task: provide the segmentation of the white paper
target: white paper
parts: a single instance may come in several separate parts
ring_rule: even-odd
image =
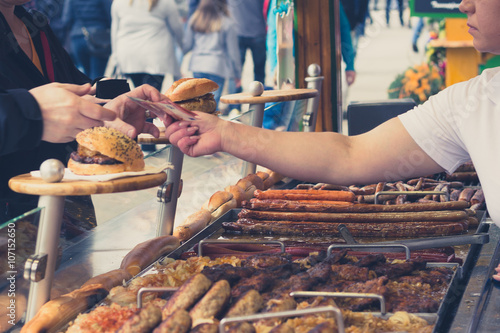
[[[167,169],[173,169],[173,165],[170,163],[166,163],[158,166],[146,166],[143,171],[131,172],[123,172],[110,174],[98,175],[91,175],[87,176],[83,175],[77,175],[67,168],[65,170],[63,180],[69,180],[96,181],[107,181],[115,179],[152,174],[156,174],[161,172]],[[30,173],[32,177],[41,178],[40,170],[35,171],[31,171]]]

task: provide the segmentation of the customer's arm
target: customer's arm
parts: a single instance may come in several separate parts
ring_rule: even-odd
[[[249,161],[294,178],[309,181],[317,181],[341,184],[364,184],[384,180],[398,180],[404,178],[444,171],[414,141],[403,126],[399,119],[395,118],[362,135],[350,137],[331,132],[283,132],[267,130],[222,120],[214,116],[198,113],[198,120],[191,122],[177,122],[167,126],[166,135],[172,143],[178,145],[183,152],[191,156],[210,154],[219,151],[224,151],[244,160]]]

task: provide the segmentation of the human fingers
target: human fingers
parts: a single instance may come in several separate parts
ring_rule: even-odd
[[[160,131],[157,126],[152,123],[146,122],[144,125],[142,132],[143,133],[147,133],[152,135],[156,138],[158,138],[160,135]]]
[[[124,121],[119,118],[117,118],[112,121],[108,122],[105,122],[105,126],[113,128],[123,133],[131,138],[135,138],[138,134],[138,133],[137,129],[133,126]]]
[[[177,130],[177,131],[173,132],[169,132],[169,133],[165,132],[165,136],[172,144],[177,145],[184,138],[194,136],[198,129],[198,127],[182,127]]]
[[[82,96],[90,94],[92,90],[92,86],[88,83],[81,85],[62,83],[58,83],[57,86],[73,93],[79,96]]]
[[[184,129],[188,127],[190,124],[190,122],[186,121],[174,121],[176,122],[171,122],[171,123],[165,126],[165,135],[167,138],[171,136],[174,133],[180,130],[180,129]],[[166,122],[164,121],[163,121],[164,123]]]
[[[113,111],[103,107],[99,105],[88,101],[84,99],[80,99],[78,105],[78,109],[80,113],[84,116],[91,119],[102,121],[112,121],[117,118],[117,114]]]
[[[135,97],[143,99],[146,99],[151,101],[156,102],[167,99],[165,95],[160,93],[157,89],[152,86],[147,84],[144,84],[134,89],[126,94],[128,96]]]
[[[185,154],[191,157],[196,157],[200,155],[195,153],[195,145],[199,142],[200,138],[199,136],[188,136],[181,138],[175,145]]]

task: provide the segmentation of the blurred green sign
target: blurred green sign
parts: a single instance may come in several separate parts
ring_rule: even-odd
[[[462,0],[410,0],[411,16],[432,17],[442,18],[451,17],[457,17],[464,18],[467,16],[459,11],[459,6]]]

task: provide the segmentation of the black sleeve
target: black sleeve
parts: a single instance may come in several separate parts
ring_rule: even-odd
[[[43,120],[39,106],[34,97],[25,89],[15,89],[11,90],[0,90],[0,156],[21,150],[26,150],[38,146],[41,140],[43,129]]]

